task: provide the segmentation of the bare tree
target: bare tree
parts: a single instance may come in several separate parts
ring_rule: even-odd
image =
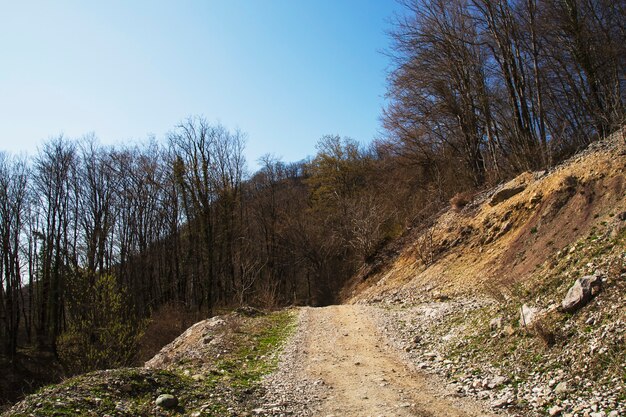
[[[25,160],[11,157],[4,153],[0,153],[0,244],[2,257],[0,261],[0,318],[2,322],[0,332],[4,352],[11,357],[16,354],[18,333],[20,326],[20,306],[22,287],[22,275],[23,271],[22,252],[23,234],[28,202],[28,169]]]

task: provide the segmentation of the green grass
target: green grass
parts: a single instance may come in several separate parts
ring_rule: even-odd
[[[250,388],[259,382],[262,376],[269,373],[276,368],[278,356],[271,354],[280,347],[295,328],[293,313],[282,311],[271,315],[266,318],[268,324],[257,329],[249,329],[251,339],[249,343],[244,343],[234,353],[231,357],[218,362],[218,368],[225,371],[225,377],[229,377],[231,385],[236,388]]]

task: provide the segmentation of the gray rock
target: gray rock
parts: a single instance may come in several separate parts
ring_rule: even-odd
[[[161,394],[156,400],[156,405],[162,408],[165,408],[170,409],[176,407],[178,404],[178,399],[174,396],[170,394]]]
[[[561,305],[564,311],[569,312],[575,311],[587,304],[591,298],[599,292],[601,287],[601,278],[596,275],[589,275],[578,279],[569,290]]]
[[[494,195],[490,201],[490,206],[494,206],[516,195],[525,190],[526,185],[522,185],[516,187],[510,188],[506,188],[498,192]]]
[[[510,397],[509,396],[505,396],[495,400],[491,402],[492,407],[497,408],[502,408],[507,406],[511,401]]]
[[[501,317],[497,317],[493,319],[492,319],[489,324],[491,331],[495,331],[500,329],[501,327],[502,329],[502,324],[503,318]]]
[[[538,312],[539,314],[539,309],[535,307],[531,307],[525,304],[521,307],[520,314],[520,327],[526,327],[532,324],[532,323],[537,317]]]
[[[558,383],[553,391],[557,394],[563,394],[568,392],[568,386],[566,381],[561,381],[563,382]]]
[[[488,386],[493,389],[494,388],[502,385],[508,382],[509,380],[507,377],[503,376],[496,376],[489,382]]]

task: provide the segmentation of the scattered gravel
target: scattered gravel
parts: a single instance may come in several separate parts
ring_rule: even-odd
[[[303,349],[307,336],[306,331],[309,327],[310,316],[309,309],[302,308],[298,317],[297,329],[285,347],[279,358],[279,363],[277,371],[267,376],[261,384],[265,391],[265,395],[260,399],[262,405],[253,411],[254,415],[275,416],[289,416],[293,415],[304,417],[315,415],[315,410],[319,409],[323,398],[327,396],[329,390],[322,381],[314,379],[306,375],[304,357],[306,353]]]

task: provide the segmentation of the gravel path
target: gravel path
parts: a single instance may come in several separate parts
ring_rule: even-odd
[[[468,416],[490,416],[479,405],[468,400],[448,395],[442,385],[432,377],[411,369],[380,335],[372,318],[377,314],[374,307],[353,305],[343,305],[320,308],[303,308],[300,314],[298,330],[282,354],[278,371],[265,380],[266,396],[262,407],[253,412],[258,415],[337,416]]]

